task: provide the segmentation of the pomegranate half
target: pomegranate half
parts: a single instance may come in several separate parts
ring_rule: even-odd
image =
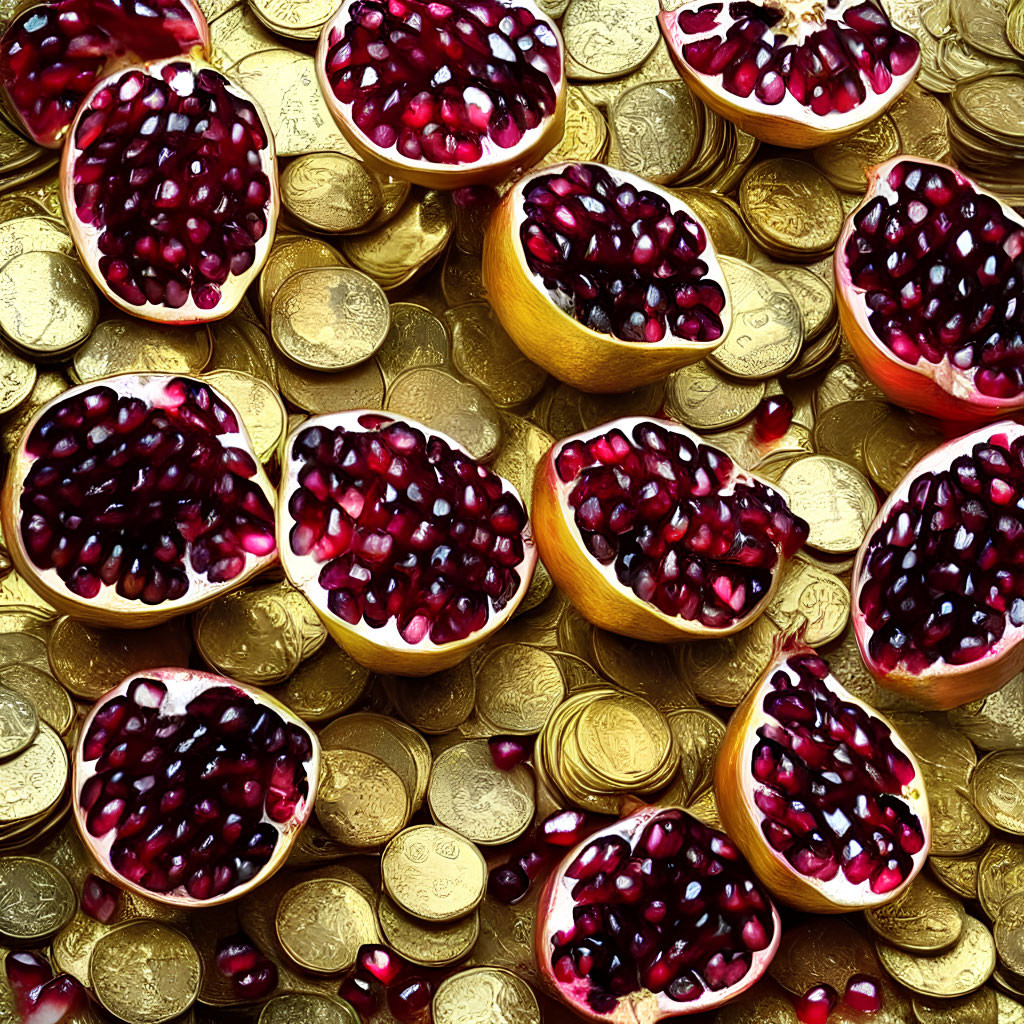
[[[533,498],[534,526],[541,557],[552,578],[585,617],[603,629],[648,641],[669,642],[735,633],[756,619],[770,603],[785,563],[807,540],[809,525],[790,510],[782,491],[742,469],[726,454],[676,422],[643,417],[626,417],[556,442],[536,469]]]
[[[535,950],[542,977],[553,994],[583,1018],[615,1024],[650,1024],[665,1018],[711,1010],[745,991],[764,974],[778,947],[782,932],[778,912],[731,840],[678,808],[643,807],[573,847],[552,874],[539,900]]]
[[[274,493],[235,407],[208,384],[191,378],[158,374],[121,375],[71,389],[44,405],[29,422],[9,466],[0,502],[3,533],[15,568],[38,593],[61,612],[97,626],[144,628],[193,610],[269,567],[277,558],[274,530]]]
[[[213,67],[181,57],[118,69],[99,82],[83,103],[70,132],[61,163],[61,202],[80,258],[104,296],[121,309],[144,319],[180,324],[216,320],[232,313],[264,264],[274,237],[279,210],[279,187],[273,135],[258,102]]]
[[[780,651],[731,717],[715,766],[715,787],[722,823],[775,897],[805,911],[838,914],[880,905],[894,899],[916,876],[926,861],[930,843],[930,816],[922,773],[909,747],[884,717],[844,689],[815,651],[797,644]]]
[[[458,663],[509,619],[529,588],[538,557],[524,503],[513,485],[473,459],[455,440],[420,424],[378,411],[354,410],[306,419],[287,440],[278,513],[278,541],[285,571],[292,583],[304,592],[337,642],[357,661],[375,671],[414,676],[430,674]]]
[[[97,702],[81,726],[73,760],[73,811],[79,834],[97,861],[121,886],[158,902],[187,907],[210,906],[236,899],[268,879],[281,866],[314,805],[319,774],[319,742],[310,728],[285,706],[263,691],[217,675],[180,668],[148,670],[128,677]]]
[[[815,147],[849,135],[873,121],[900,97],[916,76],[920,63],[920,48],[916,40],[893,25],[874,0],[716,0],[688,0],[658,15],[674,63],[688,86],[715,112],[766,143],[794,148]]]
[[[322,93],[340,129],[359,155],[377,171],[432,188],[451,189],[474,184],[497,184],[515,172],[536,163],[561,140],[564,129],[567,91],[563,42],[557,27],[533,0],[345,0],[323,29],[315,58]]]
[[[196,0],[50,0],[46,2],[22,4],[0,37],[0,107],[35,143],[52,149],[60,146],[83,100],[100,78],[120,67],[139,62],[185,55],[209,56],[210,30]]]
[[[632,174],[598,164],[562,164],[526,175],[507,193],[491,221],[484,242],[483,271],[490,300],[505,329],[528,358],[575,388],[595,392],[623,392],[661,379],[670,372],[703,358],[722,342],[732,321],[728,287],[709,235],[693,210],[677,197]]]
[[[992,694],[1024,668],[1024,572],[1020,567],[1024,534],[1024,425],[1002,421],[948,442],[916,464],[893,491],[869,529],[856,558],[852,583],[852,612],[856,636],[865,665],[883,687],[908,695],[920,704],[943,711]]]
[[[946,420],[975,425],[1024,409],[1024,309],[1019,298],[1024,278],[1024,219],[953,168],[917,158],[898,157],[871,170],[865,201],[850,215],[838,240],[834,262],[839,309],[843,329],[867,374],[895,404]]]

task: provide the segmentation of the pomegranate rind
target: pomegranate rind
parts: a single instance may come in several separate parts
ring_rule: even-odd
[[[264,691],[215,674],[182,668],[164,668],[141,671],[128,677],[98,700],[81,724],[72,758],[72,812],[80,838],[107,876],[116,881],[117,885],[154,902],[187,909],[215,906],[238,899],[269,879],[285,862],[296,839],[313,812],[320,774],[320,748],[318,738],[311,728],[288,707]],[[181,887],[166,893],[157,892],[136,884],[116,870],[110,862],[110,851],[117,837],[113,830],[101,839],[90,834],[81,804],[82,790],[93,775],[90,762],[84,759],[83,748],[94,719],[110,700],[127,694],[136,678],[162,682],[167,688],[168,711],[176,707],[181,712],[193,698],[213,687],[229,687],[246,694],[258,705],[271,709],[287,723],[300,729],[311,739],[311,757],[304,763],[309,789],[307,796],[299,801],[294,815],[285,823],[272,822],[264,811],[263,820],[274,825],[280,838],[269,860],[253,878],[220,895],[199,901]]]
[[[544,286],[543,280],[530,269],[519,232],[525,219],[525,195],[536,178],[558,175],[576,163],[567,162],[528,173],[507,193],[493,215],[486,234],[483,253],[483,277],[493,309],[520,351],[554,376],[580,390],[597,393],[622,393],[662,379],[671,372],[705,358],[726,339],[732,320],[730,292],[708,230],[694,210],[680,198],[629,172],[599,165],[619,183],[629,183],[639,190],[653,192],[665,200],[673,212],[682,211],[704,228],[708,243],[700,258],[708,264],[707,279],[720,285],[725,297],[721,338],[709,342],[692,341],[669,334],[660,342],[630,342],[590,329],[557,306]]]
[[[861,593],[869,580],[866,565],[874,535],[886,522],[897,503],[905,500],[911,484],[923,474],[947,470],[958,455],[970,453],[976,444],[987,443],[999,434],[1010,442],[1024,435],[1024,426],[1011,421],[1003,421],[979,429],[943,444],[911,468],[883,505],[866,533],[854,563],[851,591],[851,611],[856,639],[864,664],[881,686],[910,698],[924,708],[943,711],[983,698],[997,691],[1024,669],[1024,627],[1015,627],[1008,621],[1002,638],[992,648],[989,654],[972,663],[961,665],[936,662],[920,673],[911,672],[901,664],[888,673],[871,658],[869,645],[873,632],[860,608]]]
[[[892,198],[896,194],[888,183],[890,172],[904,162],[939,168],[950,173],[977,193],[999,202],[1004,217],[1024,229],[1024,219],[994,195],[954,168],[944,164],[916,157],[897,157],[868,170],[868,189],[864,199],[846,219],[835,248],[834,271],[841,326],[866,374],[894,404],[964,426],[973,426],[1024,410],[1024,392],[1014,397],[1001,398],[980,393],[973,383],[976,367],[966,371],[959,370],[947,358],[934,365],[922,356],[915,365],[902,360],[878,337],[870,323],[866,289],[854,285],[845,254],[848,243],[856,231],[855,219],[858,213],[878,196]]]
[[[674,10],[663,10],[658,17],[673,63],[690,89],[712,110],[763,142],[788,148],[803,149],[817,147],[853,134],[875,120],[897,100],[916,78],[921,62],[920,54],[911,69],[901,75],[894,75],[891,87],[883,94],[877,95],[870,91],[861,105],[846,113],[834,112],[820,116],[798,102],[788,91],[783,101],[774,107],[758,101],[753,92],[748,98],[733,94],[718,86],[716,76],[703,74],[690,65],[683,53],[684,45],[702,36],[688,36],[678,25],[679,12],[707,6],[709,0],[689,0]],[[760,4],[760,6],[785,6],[781,1],[775,4]]]
[[[267,228],[262,237],[256,242],[253,263],[244,273],[230,274],[220,287],[221,298],[212,309],[201,309],[191,296],[178,308],[150,302],[139,305],[126,301],[111,288],[99,266],[100,254],[96,241],[104,230],[103,225],[84,224],[76,214],[74,166],[82,151],[73,144],[80,121],[89,111],[95,95],[126,72],[128,67],[121,65],[98,81],[82,104],[69,132],[61,158],[59,174],[59,195],[64,216],[81,261],[103,296],[119,309],[135,317],[164,324],[185,325],[216,321],[230,315],[242,300],[248,287],[257,279],[273,244],[280,211],[280,191],[274,135],[265,112],[257,100],[222,71],[202,60],[179,56],[134,67],[155,78],[167,64],[188,63],[195,73],[209,69],[226,81],[229,91],[240,100],[253,106],[266,135],[266,145],[260,155],[261,170],[266,175],[270,188],[265,212]]]
[[[486,144],[479,160],[461,164],[439,164],[426,160],[411,159],[397,152],[396,147],[382,148],[371,141],[352,121],[352,103],[342,103],[336,96],[328,78],[327,65],[331,33],[345,27],[350,20],[350,10],[355,0],[345,0],[322,29],[315,56],[316,69],[320,90],[340,131],[359,156],[377,172],[402,179],[431,189],[450,190],[476,184],[497,185],[512,175],[538,162],[561,141],[564,133],[568,89],[565,68],[565,48],[559,28],[532,0],[502,0],[509,4],[529,11],[551,30],[558,42],[561,70],[559,80],[553,84],[556,96],[556,109],[535,128],[527,130],[519,144],[508,149]]]
[[[573,1010],[580,1018],[614,1024],[654,1024],[662,1019],[710,1011],[730,1001],[757,983],[767,970],[778,949],[782,936],[781,919],[776,907],[771,903],[773,930],[772,942],[763,950],[752,953],[752,965],[746,976],[736,985],[715,991],[706,989],[702,996],[690,1002],[678,1002],[664,994],[642,990],[620,998],[612,1013],[600,1013],[590,1010],[586,1003],[587,984],[582,982],[569,988],[555,978],[552,969],[553,936],[573,922],[573,908],[577,905],[571,891],[576,881],[568,878],[565,871],[591,842],[606,836],[621,836],[632,844],[638,840],[647,824],[668,810],[676,810],[688,818],[695,818],[685,809],[663,806],[641,806],[610,826],[590,834],[570,850],[549,877],[538,903],[535,937],[535,954],[543,983],[551,994]]]
[[[727,636],[742,630],[760,616],[770,604],[778,587],[787,559],[778,545],[778,561],[771,575],[771,585],[762,600],[747,613],[728,626],[717,628],[668,614],[643,600],[617,579],[614,564],[602,565],[586,550],[568,498],[574,482],[564,483],[557,472],[557,458],[565,446],[575,441],[588,441],[618,428],[628,437],[638,424],[651,423],[688,438],[696,445],[708,444],[704,439],[676,422],[655,417],[624,417],[557,441],[537,466],[534,479],[532,516],[537,543],[543,563],[555,582],[581,614],[595,625],[608,631],[648,642],[669,643],[702,638]],[[788,495],[775,484],[748,472],[734,462],[733,482],[760,483],[788,501]]]
[[[714,786],[722,822],[727,832],[747,858],[758,877],[777,899],[795,908],[816,913],[844,913],[879,906],[896,899],[914,879],[926,863],[930,847],[931,821],[924,780],[919,763],[892,723],[882,714],[850,693],[830,674],[826,680],[827,686],[840,700],[855,705],[889,728],[893,744],[914,766],[914,782],[899,794],[913,810],[921,824],[925,840],[922,850],[913,856],[913,867],[901,885],[885,894],[872,893],[868,884],[853,885],[839,873],[829,882],[811,879],[801,874],[766,841],[760,826],[765,816],[753,800],[758,784],[751,769],[753,752],[759,741],[756,730],[769,719],[762,707],[765,696],[773,691],[769,680],[780,669],[795,678],[787,663],[794,654],[814,654],[813,649],[795,643],[776,655],[730,718],[714,767]]]
[[[410,643],[402,637],[393,618],[380,628],[371,627],[363,620],[353,625],[334,614],[328,606],[329,593],[318,583],[322,564],[310,556],[296,555],[292,549],[290,535],[293,519],[289,510],[290,497],[298,487],[299,473],[305,463],[292,456],[294,443],[300,433],[312,427],[366,431],[360,420],[369,416],[385,424],[397,421],[443,441],[453,449],[471,458],[464,446],[450,436],[413,420],[377,410],[360,409],[313,417],[303,421],[286,439],[282,464],[277,520],[277,542],[283,568],[290,582],[305,594],[334,640],[358,663],[376,672],[408,676],[424,676],[455,666],[503,626],[514,614],[530,586],[538,559],[538,551],[529,519],[523,533],[524,559],[516,568],[520,578],[519,587],[503,608],[497,611],[490,605],[486,625],[462,639],[439,645],[426,638],[417,644]],[[499,476],[504,492],[512,494],[526,507],[521,495],[512,483]]]
[[[69,591],[54,569],[39,570],[28,553],[21,532],[20,500],[28,474],[35,460],[26,450],[27,441],[38,422],[56,405],[101,386],[111,388],[121,395],[153,400],[159,398],[172,381],[184,380],[209,389],[235,416],[240,429],[237,433],[219,435],[224,445],[240,448],[252,457],[258,469],[250,481],[261,490],[272,508],[276,505],[276,493],[261,463],[236,406],[207,382],[179,374],[125,374],[106,378],[69,389],[39,409],[25,427],[10,463],[0,496],[0,524],[14,568],[37,594],[63,614],[99,628],[147,628],[192,611],[237,588],[275,563],[277,552],[260,557],[247,553],[245,569],[236,578],[224,583],[214,583],[188,569],[189,591],[181,598],[151,606],[118,595],[113,586],[105,586],[100,595],[91,599],[81,598]]]

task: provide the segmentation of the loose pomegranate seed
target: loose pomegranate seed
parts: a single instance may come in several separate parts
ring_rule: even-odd
[[[412,977],[393,985],[387,989],[387,1002],[389,1010],[400,1021],[409,1022],[418,1020],[428,1010],[433,994],[433,985],[428,979]]]
[[[221,939],[217,944],[215,962],[219,971],[231,981],[232,990],[238,998],[247,1001],[255,1001],[266,997],[277,987],[278,971],[276,965],[264,956],[247,935],[239,934]]]
[[[796,1002],[796,1012],[800,1024],[826,1024],[838,1000],[838,995],[834,988],[826,984],[821,984],[811,988]]]
[[[609,169],[597,164],[575,164],[554,175],[538,177],[524,194],[524,214],[520,237],[528,265],[563,311],[588,328],[626,341],[655,343],[670,335],[692,341],[711,341],[722,337],[725,290],[709,276],[708,239],[703,227],[683,210],[673,211],[664,196],[615,179]]]
[[[530,879],[525,871],[520,866],[513,864],[506,864],[491,869],[488,881],[488,893],[500,903],[513,904],[522,899],[530,889]]]
[[[776,440],[784,435],[791,425],[794,411],[792,401],[784,395],[774,395],[764,398],[755,411],[755,430],[759,439],[766,442]]]
[[[81,983],[65,972],[54,977],[50,964],[39,954],[31,952],[12,952],[7,954],[5,964],[7,983],[13,993],[16,1008],[23,1024],[61,1024],[65,1021],[70,1021],[87,1008],[87,996]]]
[[[117,887],[91,873],[84,881],[81,902],[82,910],[90,916],[103,923],[109,923],[116,913],[120,896],[120,891]]]
[[[865,974],[854,974],[848,980],[844,996],[844,1003],[855,1011],[869,1013],[878,1011],[882,1006],[882,991],[879,979]]]
[[[360,949],[357,962],[359,970],[375,979],[383,985],[388,986],[397,979],[404,969],[403,962],[390,950],[382,946],[365,946]]]
[[[494,737],[488,741],[492,759],[496,767],[504,771],[509,771],[525,761],[529,755],[530,751],[525,741],[519,737]]]
[[[376,1013],[379,1007],[379,999],[371,982],[364,978],[352,977],[342,982],[338,994],[351,1005],[363,1019],[368,1019]]]

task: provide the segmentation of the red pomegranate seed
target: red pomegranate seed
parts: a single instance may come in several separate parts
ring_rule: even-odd
[[[855,1011],[869,1013],[878,1011],[882,1006],[882,989],[879,979],[865,974],[854,974],[848,980],[843,998],[846,1005]]]
[[[404,969],[404,964],[392,951],[382,946],[365,946],[360,949],[357,962],[360,970],[373,978],[384,986],[388,986],[397,979]]]
[[[387,989],[387,1002],[389,1010],[399,1020],[405,1022],[417,1021],[428,1012],[433,993],[433,984],[425,978],[411,977],[394,984]]]
[[[50,964],[38,953],[24,952],[8,952],[5,963],[7,982],[13,992],[15,1004],[23,1024],[61,1024],[65,1021],[69,1021],[86,1008],[87,996],[81,983],[65,972],[54,977]]]
[[[493,761],[496,767],[503,771],[510,771],[528,758],[530,753],[527,743],[521,737],[494,737],[489,740],[489,747]]]
[[[530,879],[524,870],[516,864],[506,864],[491,869],[488,880],[488,893],[500,903],[512,904],[522,899],[528,891],[530,886]]]
[[[120,890],[109,882],[91,873],[84,881],[81,902],[82,910],[90,916],[103,923],[109,923],[117,911],[120,894]]]
[[[755,411],[755,429],[757,436],[761,441],[768,442],[781,438],[789,428],[792,422],[794,409],[791,400],[783,395],[773,395],[762,400]]]
[[[826,984],[821,984],[811,988],[796,1002],[796,1012],[800,1024],[827,1024],[828,1019],[838,1000],[838,995],[834,988]]]

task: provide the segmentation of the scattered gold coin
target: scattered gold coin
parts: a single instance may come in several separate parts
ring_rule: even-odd
[[[493,967],[477,967],[452,975],[440,984],[433,998],[431,1008],[433,1024],[474,1024],[483,1020],[492,1021],[496,1024],[541,1024],[541,1013],[535,994],[528,984],[509,971]]]
[[[493,648],[476,669],[476,695],[478,712],[496,734],[527,735],[539,732],[552,711],[565,698],[565,684],[558,664],[549,653],[524,644],[504,644]]]
[[[445,967],[463,960],[474,948],[480,933],[480,912],[475,911],[455,921],[431,924],[406,914],[386,894],[382,894],[378,904],[378,913],[381,930],[387,943],[401,956],[415,964],[431,967]]]
[[[992,974],[996,963],[996,949],[992,934],[979,920],[967,915],[961,937],[950,950],[931,956],[921,956],[906,952],[881,941],[876,944],[878,955],[884,967],[894,979],[915,993],[943,998],[964,996],[981,987]]]
[[[979,761],[971,776],[970,783],[970,794],[972,803],[985,820],[994,827],[1015,835],[1024,835],[1024,756],[1024,750],[998,750],[988,754]]]
[[[358,230],[367,226],[381,210],[383,199],[377,177],[355,158],[339,153],[315,153],[298,157],[289,164],[281,175],[282,202],[287,211],[307,227],[318,232],[341,234]]]
[[[881,939],[908,952],[931,954],[947,949],[958,941],[964,929],[966,916],[963,904],[922,874],[892,902],[865,911],[865,920]]]
[[[410,796],[404,782],[384,761],[360,751],[327,749],[322,756],[321,777],[315,805],[316,815],[324,829],[335,839],[349,846],[360,848],[378,847],[392,839],[406,824],[411,813]]]
[[[74,913],[76,904],[74,893],[68,880],[58,869],[48,862],[34,857],[0,856],[0,893],[4,894],[0,902],[0,938],[19,944],[36,944],[54,934],[69,921]]]
[[[109,375],[139,372],[162,372],[196,375],[204,369],[211,358],[212,347],[210,331],[204,326],[174,327],[133,319],[114,319],[100,323],[73,356],[72,368],[79,383],[88,383]]]
[[[360,1017],[349,1003],[323,994],[309,993],[288,993],[274,996],[263,1006],[258,1019],[258,1024],[359,1024]]]

